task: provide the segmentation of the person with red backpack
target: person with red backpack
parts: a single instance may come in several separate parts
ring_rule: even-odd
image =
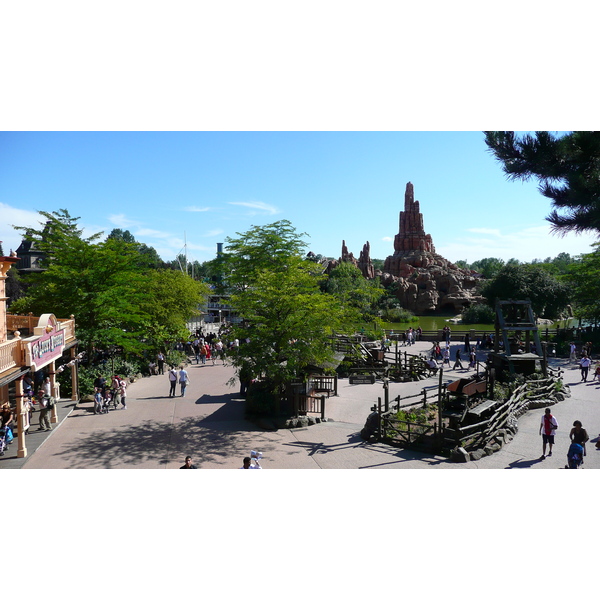
[[[557,421],[551,413],[551,408],[546,408],[541,420],[540,428],[539,432],[543,439],[543,452],[541,459],[545,459],[546,447],[548,444],[549,448],[548,456],[552,456],[552,447],[554,443],[554,435],[558,425]]]

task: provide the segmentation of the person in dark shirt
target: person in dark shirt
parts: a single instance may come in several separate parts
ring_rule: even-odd
[[[192,459],[190,456],[186,456],[184,465],[179,468],[182,469],[194,469],[198,468],[196,466],[192,464]]]

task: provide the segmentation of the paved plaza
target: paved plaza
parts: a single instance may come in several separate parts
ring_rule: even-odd
[[[181,467],[187,454],[191,455],[198,469],[235,469],[241,466],[243,457],[255,449],[263,452],[263,469],[549,469],[564,468],[569,441],[568,434],[575,419],[580,419],[591,437],[584,468],[600,468],[600,453],[594,446],[600,427],[600,384],[592,381],[581,384],[579,370],[558,359],[554,364],[565,368],[565,382],[571,386],[572,397],[552,407],[559,424],[553,456],[540,461],[542,447],[539,425],[543,409],[531,410],[519,419],[519,430],[515,438],[500,451],[481,460],[462,464],[452,463],[446,458],[396,448],[383,444],[366,444],[359,435],[372,406],[384,395],[382,384],[366,385],[350,385],[347,379],[339,379],[338,396],[327,399],[326,411],[327,422],[299,429],[264,430],[244,419],[244,401],[239,394],[239,385],[229,386],[228,381],[235,375],[232,367],[221,363],[189,366],[190,383],[184,397],[168,398],[169,383],[166,375],[146,377],[130,385],[127,400],[128,410],[111,410],[108,414],[94,415],[92,402],[75,405],[67,399],[61,402],[58,422],[51,434],[37,431],[37,416],[27,439],[29,454],[25,459],[15,459],[16,451],[13,446],[0,461],[0,468],[47,469],[172,469]],[[416,394],[426,385],[435,386],[437,377],[427,381],[390,384],[390,399]],[[447,381],[473,372],[447,370],[443,379]],[[419,342],[409,349],[413,354],[431,348],[430,342]]]

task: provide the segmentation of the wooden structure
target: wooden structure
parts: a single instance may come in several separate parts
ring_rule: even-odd
[[[72,384],[71,397],[76,402],[78,398],[77,393],[77,340],[75,336],[75,322],[73,318],[60,320],[50,313],[39,316],[7,315],[6,308],[5,283],[8,271],[19,259],[14,257],[0,257],[0,404],[8,403],[15,416],[18,445],[17,457],[22,458],[27,456],[25,436],[30,426],[30,414],[24,399],[24,377],[29,374],[44,371],[50,380],[51,393],[57,400],[61,397],[56,375],[58,369],[62,370],[64,366],[57,368],[56,362],[63,357],[64,353],[69,351]],[[50,413],[50,422],[55,424],[58,420],[56,404]]]
[[[508,300],[496,302],[495,334],[494,339],[494,350],[489,356],[489,360],[499,380],[503,380],[503,373],[531,375],[535,372],[537,360],[541,362],[542,374],[547,375],[547,360],[541,344],[537,326],[529,300],[518,301]],[[502,349],[499,347],[502,340]],[[522,339],[524,333],[526,339]]]

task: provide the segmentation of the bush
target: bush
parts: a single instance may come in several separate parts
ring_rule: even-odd
[[[274,391],[270,382],[262,381],[253,383],[248,387],[245,405],[245,411],[247,415],[268,415],[273,414],[275,403],[278,399],[278,394]]]
[[[462,313],[461,317],[464,324],[494,324],[495,320],[495,311],[489,305],[479,304],[470,307]]]
[[[91,365],[79,365],[78,371],[79,379],[79,390],[80,396],[91,395],[94,391],[93,381],[100,375],[104,376],[108,382],[113,373],[122,377],[127,378],[134,376],[138,373],[147,373],[147,364],[142,359],[130,359],[126,360],[118,356],[111,360],[111,359]],[[71,389],[71,368],[67,368],[57,376],[62,389]]]
[[[384,309],[381,316],[384,321],[395,323],[407,323],[414,322],[418,321],[418,317],[406,309],[396,307],[394,308]]]

